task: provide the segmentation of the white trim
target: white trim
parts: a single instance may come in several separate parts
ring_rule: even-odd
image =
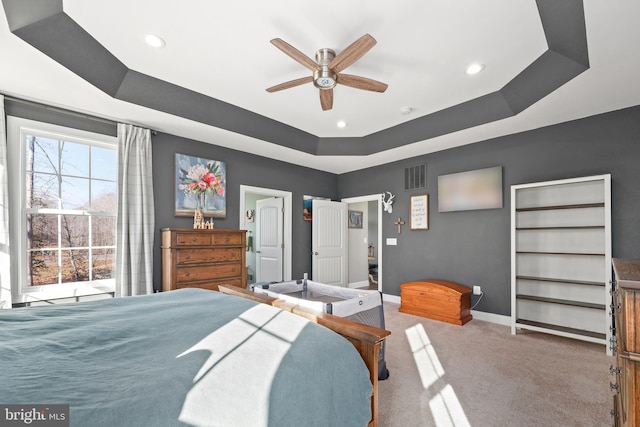
[[[493,313],[483,312],[482,311],[470,310],[474,320],[479,320],[484,321],[501,325],[506,326],[511,326],[511,317],[509,316],[501,315]]]
[[[510,211],[510,268],[511,294],[510,292],[511,300],[511,314],[510,318],[511,334],[515,336],[517,332],[516,325],[516,306],[517,302],[515,297],[516,293],[516,268],[517,270],[515,249],[516,247],[516,232],[515,228],[516,220],[516,193],[519,186],[512,185],[510,189],[510,198],[511,202]]]
[[[574,178],[563,179],[521,184],[515,184],[510,187],[514,188],[521,189],[532,187],[535,187],[553,185],[558,185],[576,183],[580,182],[593,181],[599,180],[610,181],[610,174],[605,174],[599,175]]]
[[[369,282],[367,281],[362,281],[358,282],[348,283],[347,286],[349,288],[356,288],[367,287],[369,286]]]
[[[372,194],[374,195],[369,195],[347,198],[343,198],[341,201],[348,204],[355,203],[373,201],[378,201],[378,206],[377,208],[378,218],[377,222],[378,226],[378,240],[377,244],[378,252],[378,291],[382,292],[383,287],[382,285],[383,247],[382,222],[382,215],[383,211],[382,206],[382,194]]]
[[[401,297],[399,296],[394,295],[386,294],[383,293],[383,301],[384,301],[397,304],[401,304]]]
[[[22,201],[25,190],[25,179],[15,179],[15,177],[24,177],[25,153],[25,134],[29,133],[72,142],[117,149],[118,143],[116,137],[81,130],[7,115],[7,136],[8,176],[13,178],[9,192],[10,217],[14,225],[11,229],[10,240],[12,244],[11,269],[17,273],[17,279],[13,280],[12,293],[14,303],[28,302],[115,292],[115,279],[101,280],[90,282],[69,283],[40,286],[26,287],[25,282],[27,275],[27,269],[25,252],[26,244],[26,216]]]
[[[511,324],[511,317],[509,316],[502,315],[491,313],[473,310],[471,310],[472,320],[479,320],[501,325],[509,327]],[[395,303],[401,305],[401,297],[387,294],[383,294],[383,301],[388,302]]]
[[[284,242],[283,265],[283,281],[287,281],[291,280],[292,274],[292,199],[293,197],[291,192],[245,185],[240,185],[240,195],[239,226],[240,229],[246,229],[245,204],[246,194],[256,194],[268,196],[282,197],[284,200],[284,213],[283,236]]]

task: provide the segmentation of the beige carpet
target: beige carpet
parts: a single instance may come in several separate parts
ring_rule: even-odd
[[[612,357],[606,355],[604,346],[550,335],[521,330],[517,335],[511,335],[509,327],[478,320],[459,326],[397,312],[400,305],[385,302],[385,325],[392,333],[387,342],[385,357],[391,376],[379,385],[379,414],[381,427],[446,426],[510,426],[611,426],[612,393],[609,388],[609,367],[614,361]]]

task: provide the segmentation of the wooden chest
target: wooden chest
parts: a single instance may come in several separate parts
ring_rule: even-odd
[[[470,312],[470,301],[471,289],[460,284],[443,280],[437,280],[427,279],[427,280],[404,283],[400,285],[401,295],[401,305],[399,311],[410,314],[416,315],[459,325],[463,325],[472,319]]]
[[[218,290],[218,284],[225,284],[240,287],[246,287],[246,271],[245,230],[223,230],[175,229],[167,228],[162,230],[162,285],[163,291],[167,291],[187,287],[196,287],[214,290]]]

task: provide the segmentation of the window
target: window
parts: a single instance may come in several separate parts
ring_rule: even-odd
[[[14,291],[14,303],[79,296],[114,291],[116,218],[117,208],[117,138],[43,123],[8,117],[9,154],[14,171],[9,170],[11,193],[11,218],[13,238],[12,264],[18,274],[18,287]]]

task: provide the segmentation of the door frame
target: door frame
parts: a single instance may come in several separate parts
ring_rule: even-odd
[[[293,196],[291,192],[273,189],[244,185],[240,185],[240,195],[239,226],[240,229],[246,229],[245,204],[246,194],[254,194],[266,196],[280,197],[284,199],[283,237],[284,246],[283,257],[283,280],[287,281],[291,280],[292,270],[292,202]]]
[[[343,198],[340,200],[348,204],[362,202],[377,201],[378,208],[377,209],[377,215],[378,219],[377,223],[378,227],[378,239],[377,243],[378,259],[378,291],[382,291],[382,269],[383,251],[382,220],[382,215],[383,211],[382,206],[382,194],[374,194],[372,195],[368,195],[355,197]]]

